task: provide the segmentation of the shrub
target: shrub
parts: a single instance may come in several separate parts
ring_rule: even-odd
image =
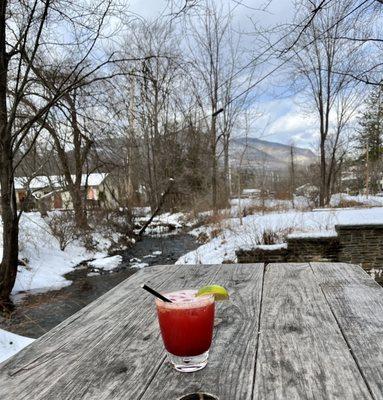
[[[213,239],[219,236],[222,232],[222,228],[217,228],[213,229],[210,233],[210,237]]]
[[[334,207],[339,208],[344,208],[361,207],[366,207],[366,205],[365,204],[355,200],[352,200],[340,199],[339,203]]]
[[[250,246],[267,245],[271,245],[285,243],[287,239],[287,236],[295,230],[294,226],[289,228],[271,229],[266,229],[261,232],[256,231],[250,234]]]
[[[267,245],[278,244],[281,239],[281,232],[277,231],[269,230],[267,229],[263,231],[261,237],[263,238],[261,239],[262,243],[261,244]]]
[[[59,244],[60,250],[64,251],[67,246],[72,242],[79,237],[79,235],[74,221],[74,217],[73,213],[69,212],[57,212],[50,216],[48,223],[49,228],[53,236],[58,240]]]
[[[196,241],[201,244],[205,244],[206,243],[210,240],[209,237],[206,232],[202,232],[197,236]]]
[[[109,232],[117,233],[129,236],[133,236],[133,227],[132,216],[131,212],[125,209],[118,210],[98,210],[94,212],[88,214],[88,220],[90,227],[95,230],[99,230],[101,229],[105,232],[111,231]]]
[[[275,202],[277,203],[271,205],[267,205],[259,203],[260,204],[254,204],[247,206],[244,207],[242,212],[242,216],[245,217],[249,215],[260,214],[270,213],[275,212],[280,212],[287,211],[289,207],[287,203],[281,202]]]

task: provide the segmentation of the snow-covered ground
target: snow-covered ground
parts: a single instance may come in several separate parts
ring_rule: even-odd
[[[353,196],[343,193],[338,193],[340,194],[336,194],[332,195],[330,202],[330,206],[334,207],[338,206],[342,202],[354,202],[363,204],[367,206],[383,206],[383,196],[373,196],[359,195]]]
[[[247,198],[239,200],[238,197],[230,200],[231,210],[231,215],[235,218],[242,209],[242,214],[246,209],[250,209],[253,207],[261,207],[268,211],[273,210],[278,211],[285,211],[293,208],[293,204],[291,200],[282,200],[270,198],[267,198],[263,200],[258,198]],[[383,206],[383,196],[374,196],[358,195],[354,196],[343,193],[340,193],[332,195],[329,205],[331,207],[340,207],[342,203],[348,203],[360,206],[372,207]],[[294,208],[301,211],[312,209],[314,205],[308,198],[301,196],[294,196]]]
[[[239,249],[248,249],[256,246],[268,249],[287,246],[284,242],[287,236],[330,236],[335,234],[335,224],[383,223],[383,197],[350,196],[343,194],[333,196],[330,206],[336,207],[343,201],[362,203],[372,208],[352,208],[348,209],[334,208],[309,211],[310,204],[305,198],[296,198],[293,211],[291,201],[270,199],[263,203],[269,210],[265,214],[258,213],[239,219],[238,212],[245,207],[259,206],[260,201],[255,199],[243,199],[240,208],[237,199],[231,201],[231,210],[227,210],[220,222],[210,225],[204,225],[192,231],[193,235],[201,237],[207,242],[194,251],[187,253],[178,260],[177,264],[213,264],[236,260],[235,251]],[[96,270],[88,274],[98,274],[100,270],[109,271],[115,269],[121,261],[121,256],[107,257],[107,251],[113,238],[100,232],[92,236],[97,243],[97,250],[88,252],[78,240],[70,243],[64,251],[60,250],[59,243],[50,232],[47,222],[37,213],[23,213],[20,223],[20,258],[26,261],[26,266],[20,266],[13,294],[23,291],[45,291],[59,288],[71,284],[63,276],[84,260],[93,259],[90,264]],[[34,340],[0,330],[0,362],[14,354]],[[172,214],[167,213],[156,217],[150,233],[161,233],[161,224],[169,224],[179,228],[193,224],[182,213]],[[146,259],[158,256],[162,252],[158,251],[139,259],[130,260],[132,266],[138,268],[147,266]],[[264,246],[263,241],[263,234],[266,230],[276,235],[276,244]],[[137,213],[145,221],[148,217],[148,210],[140,210],[141,214]],[[200,217],[209,217],[212,213],[206,212]],[[0,234],[2,234],[2,227],[0,223]],[[2,251],[0,246],[0,257]]]
[[[251,208],[256,207],[264,208],[266,212],[271,209],[283,211],[284,210],[288,210],[294,208],[298,210],[306,210],[311,209],[313,205],[310,200],[305,197],[301,196],[294,196],[294,203],[290,200],[282,200],[270,198],[263,199],[257,198],[243,198],[245,199],[234,198],[230,200],[230,205],[231,207],[230,212],[233,217],[238,216],[241,211],[246,213],[246,210],[251,210]]]
[[[15,354],[34,341],[34,339],[29,338],[14,334],[10,332],[0,329],[0,363],[4,361],[8,358]]]
[[[318,211],[301,211],[291,210],[284,212],[276,212],[252,215],[242,218],[242,226],[239,218],[231,218],[223,219],[220,223],[208,226],[200,227],[190,232],[196,236],[208,237],[209,241],[193,251],[186,254],[178,260],[176,264],[217,264],[226,261],[236,262],[235,252],[239,249],[249,249],[261,245],[263,232],[267,231],[275,233],[278,242],[283,243],[285,238],[290,234],[309,236],[323,236],[335,234],[334,228],[336,224],[350,224],[383,223],[383,206],[374,208],[316,210]]]
[[[99,275],[101,271],[111,271],[118,267],[122,260],[120,255],[108,256],[108,250],[113,241],[117,242],[119,235],[101,228],[91,236],[96,244],[96,250],[88,251],[79,240],[75,240],[66,247],[64,251],[60,250],[59,242],[51,233],[47,220],[43,219],[38,212],[22,213],[20,224],[20,250],[19,259],[26,263],[19,266],[15,285],[12,294],[16,297],[21,292],[42,292],[61,288],[71,284],[70,280],[64,279],[64,275],[74,270],[75,266],[86,260],[93,260],[88,263],[94,271],[88,273],[88,276]],[[10,357],[32,342],[32,339],[17,335],[0,329],[0,362]],[[178,228],[183,226],[184,214],[172,214],[166,213],[155,218],[155,225],[170,224]],[[139,258],[130,263],[132,268],[142,268],[150,265]],[[146,258],[154,258],[160,255],[162,251],[156,251],[147,255]],[[147,220],[149,210],[143,210]],[[158,226],[153,232],[160,232],[161,230]],[[0,258],[2,254],[1,239],[0,241]],[[2,226],[0,221],[0,237],[2,234]]]
[[[190,226],[190,221],[187,220],[184,213],[179,212],[177,213],[165,213],[158,215],[154,217],[151,223],[147,228],[145,232],[147,234],[154,235],[159,234],[163,234],[169,231],[169,226],[176,230],[180,229],[187,226]],[[140,224],[142,227],[151,216],[150,209],[148,210],[144,209],[148,212],[144,215],[139,215],[136,219],[136,223]]]
[[[19,258],[25,261],[25,265],[18,266],[18,272],[15,286],[12,293],[15,294],[22,291],[32,291],[41,292],[60,288],[71,284],[71,281],[66,280],[63,275],[73,270],[76,265],[85,260],[90,259],[102,259],[107,256],[107,252],[111,243],[110,239],[103,236],[99,233],[94,234],[94,239],[97,243],[97,248],[94,252],[86,250],[79,240],[75,241],[69,244],[63,252],[60,249],[58,241],[51,233],[47,221],[42,218],[38,213],[23,213],[20,222],[20,253]],[[2,248],[0,246],[0,256],[2,252]],[[0,226],[1,233],[2,235],[2,227]]]

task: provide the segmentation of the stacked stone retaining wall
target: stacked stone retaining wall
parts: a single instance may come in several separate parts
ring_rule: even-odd
[[[255,248],[251,250],[241,250],[237,251],[237,258],[239,263],[280,262],[301,262],[320,261],[345,262],[359,264],[366,270],[376,269],[383,272],[383,225],[377,224],[368,224],[364,225],[337,225],[335,228],[337,235],[325,237],[292,237],[287,239],[287,247],[268,250],[264,248]]]
[[[338,235],[340,248],[339,248],[338,261],[347,262],[357,264],[361,264],[364,269],[368,270],[374,268],[383,268],[383,225],[375,225],[370,224],[366,225],[338,225],[335,227]]]

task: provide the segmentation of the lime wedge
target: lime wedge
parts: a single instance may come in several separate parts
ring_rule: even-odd
[[[216,301],[226,300],[229,298],[229,294],[227,290],[223,287],[218,285],[209,285],[211,286],[206,286],[199,289],[196,295],[196,297],[210,294],[213,294]]]

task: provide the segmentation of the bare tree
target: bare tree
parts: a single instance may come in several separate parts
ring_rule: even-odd
[[[334,37],[340,41],[347,42],[362,49],[365,56],[355,65],[352,70],[348,69],[344,70],[341,65],[333,72],[341,75],[345,75],[357,81],[373,86],[383,86],[382,78],[383,68],[383,3],[379,0],[358,2],[354,1],[355,7],[358,8],[359,14],[357,20],[354,19],[357,28],[352,32],[340,32]]]
[[[236,116],[237,106],[220,107],[228,103],[234,92],[234,74],[239,57],[239,38],[235,37],[231,24],[231,14],[213,2],[206,0],[198,16],[189,17],[187,23],[187,29],[189,40],[188,46],[192,67],[194,91],[209,132],[210,141],[211,183],[213,211],[217,211],[219,204],[218,188],[219,184],[219,143],[221,139],[224,157],[224,183],[225,187],[224,202],[227,202],[228,192],[229,152],[229,143]],[[223,119],[220,123],[217,120],[222,111]]]
[[[341,67],[343,71],[351,71],[360,58],[360,53],[357,47],[347,42],[336,39],[341,35],[347,35],[355,31],[355,19],[358,15],[346,18],[352,12],[354,3],[352,0],[344,0],[332,3],[321,11],[302,34],[292,50],[295,52],[294,65],[294,72],[299,83],[303,84],[309,103],[315,109],[318,120],[320,159],[320,206],[329,201],[335,166],[335,158],[340,138],[346,124],[350,119],[355,106],[353,92],[356,82],[345,74],[341,75],[337,74],[336,70]],[[296,2],[298,18],[301,12],[307,12],[312,5],[310,1],[300,0]],[[330,156],[328,156],[328,144],[330,137],[335,135]],[[337,120],[334,125],[334,115]]]
[[[0,270],[0,301],[6,306],[16,278],[18,258],[18,249],[19,217],[17,212],[14,179],[15,171],[21,161],[31,148],[25,146],[27,136],[32,145],[42,130],[40,121],[45,118],[52,106],[75,88],[84,85],[96,71],[101,72],[103,68],[113,61],[114,54],[104,57],[99,51],[97,64],[91,56],[96,49],[96,44],[103,35],[103,27],[111,10],[111,0],[101,0],[88,9],[86,4],[69,0],[49,1],[35,0],[31,2],[14,2],[2,1],[0,7],[0,167],[1,201],[3,228],[3,255]],[[39,67],[43,63],[51,67],[53,72],[59,75],[65,66],[66,74],[57,87],[46,88],[40,86],[35,78],[39,73]],[[26,101],[34,101],[37,95],[39,99],[34,113],[27,115],[22,111]],[[62,57],[63,49],[69,49],[71,57]],[[67,30],[70,39],[66,41],[62,34],[63,30]]]

